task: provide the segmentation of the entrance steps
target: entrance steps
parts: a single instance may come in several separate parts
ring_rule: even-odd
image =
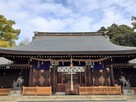
[[[136,95],[131,96],[117,95],[53,95],[51,96],[0,96],[0,102],[59,102],[57,101],[66,102],[74,101],[79,102],[89,102],[89,101],[93,102],[93,101],[97,102],[101,101],[99,102],[107,101],[105,102],[111,101],[109,102],[113,101],[124,102],[126,101],[127,102],[128,98],[130,100],[136,100]]]
[[[56,92],[55,95],[65,95],[65,92]]]

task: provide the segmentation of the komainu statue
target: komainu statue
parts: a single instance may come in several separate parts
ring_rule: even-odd
[[[119,80],[122,82],[124,88],[125,87],[130,87],[131,85],[128,79],[127,81],[126,78],[123,76],[121,76]]]
[[[13,82],[12,87],[13,90],[20,90],[21,89],[23,85],[24,80],[21,76],[17,78],[17,80]]]

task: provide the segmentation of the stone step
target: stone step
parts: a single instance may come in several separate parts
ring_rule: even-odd
[[[95,95],[94,96],[90,95],[80,95],[82,96],[78,95],[79,96],[71,95],[61,96],[57,96],[53,95],[55,96],[0,96],[0,102],[9,102],[7,101],[14,102],[38,102],[53,101],[65,101],[69,100],[70,101],[74,100],[75,101],[82,101],[80,100],[88,101],[92,101],[90,100],[95,101],[100,101],[98,100],[108,101],[112,100],[119,101],[125,101],[126,99],[126,97],[122,95],[113,96],[107,95],[109,96],[105,95],[99,95],[101,96],[97,95],[99,96]]]

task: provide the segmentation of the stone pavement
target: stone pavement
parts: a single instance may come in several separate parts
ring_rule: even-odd
[[[56,96],[58,95],[53,95],[51,96],[0,96],[0,102],[136,102],[136,95],[132,95],[126,96],[128,95],[62,95]]]

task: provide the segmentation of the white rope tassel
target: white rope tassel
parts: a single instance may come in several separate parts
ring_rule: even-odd
[[[73,74],[72,71],[73,73],[73,68],[72,57],[71,58],[70,64],[71,74],[71,91],[73,91]]]

